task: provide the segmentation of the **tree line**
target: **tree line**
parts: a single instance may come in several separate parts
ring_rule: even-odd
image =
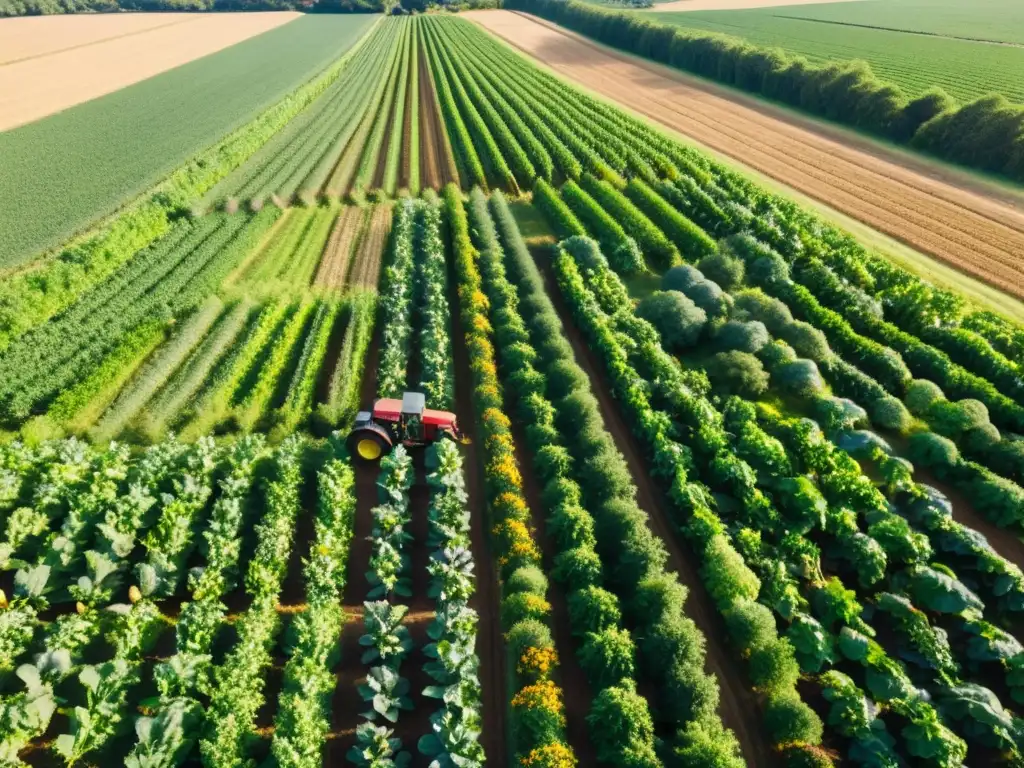
[[[680,28],[646,18],[642,15],[609,10],[570,0],[505,0],[506,7],[536,14],[614,47],[777,101],[968,167],[1024,181],[1024,106],[1009,102],[1003,94],[992,93],[962,105],[937,86],[912,98],[895,84],[879,79],[864,60],[813,62],[778,49],[757,46],[737,37]]]

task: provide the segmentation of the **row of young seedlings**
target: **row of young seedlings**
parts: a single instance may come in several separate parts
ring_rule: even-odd
[[[483,195],[474,194],[471,205],[481,242],[481,263],[502,360],[502,375],[515,398],[517,415],[523,419],[535,470],[543,483],[548,532],[555,541],[554,575],[568,594],[569,621],[579,646],[575,651],[594,693],[587,722],[598,759],[608,764],[660,765],[663,758],[655,751],[655,723],[668,726],[674,735],[669,751],[677,764],[743,765],[735,735],[724,728],[716,712],[719,692],[714,677],[704,673],[703,636],[682,610],[688,592],[675,574],[663,570],[667,554],[634,501],[636,490],[591,394],[586,376],[573,360],[573,351],[561,332],[561,325],[504,198],[496,192],[490,203],[493,222]],[[636,692],[638,680],[654,687],[655,695],[650,703]]]
[[[485,482],[484,487],[487,514],[502,590],[500,617],[508,654],[511,684],[509,705],[513,716],[513,749],[519,765],[574,766],[578,761],[567,740],[562,689],[557,682],[559,665],[551,628],[551,607],[546,597],[547,585],[542,573],[542,560],[525,497],[511,428],[497,374],[497,362],[487,310],[488,306],[461,192],[453,183],[444,189],[444,207],[459,301],[459,309],[470,366],[474,408]]]
[[[885,551],[868,535],[856,533],[856,523],[843,508],[874,509],[868,518],[877,523],[885,521],[886,503],[864,477],[859,491],[853,482],[859,475],[859,468],[840,470],[824,477],[823,488],[831,502],[840,506],[833,512],[806,478],[798,477],[774,485],[770,478],[780,478],[790,458],[780,444],[773,445],[764,433],[752,427],[752,414],[742,415],[742,409],[726,416],[733,419],[730,429],[739,431],[743,439],[738,450],[759,468],[758,476],[771,487],[782,503],[783,522],[790,532],[778,551],[784,561],[804,564],[794,572],[809,580],[811,603],[825,630],[833,632],[837,621],[845,626],[838,647],[845,650],[854,635],[862,645],[857,661],[862,661],[874,630],[860,619],[861,607],[854,599],[854,592],[846,592],[836,578],[824,583],[821,579],[817,548],[802,538],[799,531],[822,527],[823,532],[833,535],[837,521],[844,524],[837,529],[855,532],[845,541],[859,545],[874,544],[874,548],[851,553],[861,578],[875,584],[885,572]],[[944,766],[958,764],[966,752],[966,745],[941,724],[931,706],[916,693],[905,670],[889,661],[879,666],[886,659],[880,647],[874,647],[874,689],[902,719],[905,747],[914,757],[924,757]],[[933,632],[925,615],[913,607],[905,597],[883,592],[876,601],[876,607],[890,615],[913,649],[929,661],[923,665],[937,676],[935,684],[943,694],[943,713],[958,720],[976,721],[967,731],[977,733],[986,721],[964,711],[962,704],[984,694],[983,690],[958,683],[947,645],[943,651],[945,636]],[[963,613],[965,621],[974,623],[974,617],[966,612],[982,609],[981,601],[949,575],[923,565],[913,565],[890,576],[889,588],[925,603],[934,615]],[[769,531],[778,527],[778,512],[756,494],[753,475],[745,479],[742,470],[744,462],[730,452],[719,456],[707,469],[718,483],[740,500],[745,522],[755,530]],[[854,740],[851,753],[896,761],[891,738],[883,736],[885,729],[872,716],[855,722],[844,720],[839,733]],[[695,446],[705,453],[715,444],[707,442],[710,410],[696,408],[678,393],[687,391],[685,379],[676,375],[675,405],[668,410],[678,423],[689,424],[699,438]],[[838,704],[848,705],[857,690],[850,679],[831,672],[822,677],[826,698],[833,698],[833,715]],[[767,541],[753,541],[745,534],[738,545],[752,564],[763,563],[771,551]],[[671,364],[637,360],[640,370],[659,369],[658,380],[672,382]],[[577,266],[590,283],[603,268],[591,258],[584,257]],[[565,281],[571,279],[570,256],[564,252],[559,264]],[[606,282],[606,301],[618,291],[621,304],[629,299],[620,283],[610,291]],[[607,320],[613,335],[624,331],[620,315]],[[595,305],[588,306],[584,314],[601,313],[599,288]],[[628,333],[631,338],[644,338],[643,328],[635,324]],[[769,593],[779,596],[781,582],[776,578],[770,584]],[[831,643],[826,636],[818,652],[828,655]],[[801,448],[806,454],[813,442],[808,443],[804,433]],[[806,514],[822,515],[822,520],[813,524]],[[932,723],[929,729],[920,727],[926,722]],[[616,279],[606,274],[609,283]],[[996,711],[1002,711],[995,699]],[[841,722],[834,716],[829,722]]]

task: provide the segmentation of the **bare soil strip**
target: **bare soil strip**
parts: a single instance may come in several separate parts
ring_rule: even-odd
[[[672,524],[667,501],[647,470],[647,463],[608,387],[600,365],[573,323],[556,288],[553,274],[545,258],[539,257],[537,262],[545,277],[550,296],[562,320],[565,334],[572,345],[576,361],[587,374],[594,394],[598,400],[605,425],[627,462],[638,491],[637,504],[647,513],[650,529],[664,544],[669,555],[666,570],[675,571],[689,592],[684,611],[696,624],[706,639],[706,669],[717,678],[720,688],[719,713],[724,725],[734,731],[748,765],[770,765],[774,763],[768,741],[762,729],[763,717],[755,695],[747,684],[741,664],[731,651],[723,622],[698,573],[698,566],[689,550],[684,550]]]
[[[410,70],[405,91],[405,107],[403,112],[404,118],[402,133],[402,148],[397,189],[409,189],[411,173],[411,137],[413,121],[412,108],[412,100],[413,90],[411,86],[413,67],[418,66],[411,58],[416,56],[416,49],[414,48],[410,57]]]
[[[389,204],[380,204],[374,209],[365,234],[359,247],[349,283],[353,288],[377,289],[383,255],[391,225],[391,210]]]
[[[292,12],[201,14],[185,23],[167,25],[89,45],[9,64],[0,68],[0,131],[24,124],[111,92],[230,46],[293,20],[301,14]],[[3,43],[4,33],[0,30],[0,50],[7,50]],[[96,18],[115,20],[120,16],[104,16]]]
[[[1024,298],[1024,282],[1018,260],[1024,251],[1024,213],[982,182],[971,184],[952,172],[943,179],[941,169],[915,161],[862,140],[856,147],[829,137],[811,121],[659,65],[617,53],[560,28],[525,15],[501,11],[469,13],[478,23],[564,76],[748,166],[1014,296]]]
[[[345,207],[336,220],[314,280],[315,286],[339,290],[343,288],[354,244],[360,231],[364,211],[357,207]]]
[[[444,186],[441,153],[442,146],[439,141],[439,133],[444,131],[440,123],[431,75],[424,52],[420,49],[419,53],[420,121],[420,147],[421,181],[425,188],[440,188]]]

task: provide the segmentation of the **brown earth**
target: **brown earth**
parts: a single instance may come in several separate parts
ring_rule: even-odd
[[[442,188],[442,165],[441,161],[443,145],[440,141],[440,135],[443,131],[438,114],[431,73],[422,49],[419,53],[420,121],[420,141],[421,185],[426,188]]]
[[[48,46],[52,52],[0,66],[0,130],[6,130],[114,91],[265,32],[297,18],[300,14],[292,12],[199,14],[180,23],[165,25],[125,35],[121,15],[103,15],[88,25],[91,33],[99,34],[101,19],[111,24],[113,39],[55,51],[58,42]],[[6,37],[13,34],[2,30],[13,19],[0,22],[0,50],[6,51]],[[71,21],[82,17],[56,17],[40,21],[61,21],[60,28],[66,30]],[[32,34],[46,37],[45,24],[37,24]],[[33,48],[38,51],[47,50],[38,42]]]
[[[417,48],[413,48],[409,60],[409,71],[407,75],[407,86],[405,90],[405,103],[403,115],[402,142],[402,153],[399,165],[398,189],[409,189],[411,174],[411,149],[413,118],[412,111],[413,89],[411,85],[413,75],[417,66]]]
[[[391,208],[389,204],[380,204],[374,209],[359,247],[349,284],[355,287],[376,289],[378,284],[382,259],[391,225]]]
[[[752,98],[668,68],[615,52],[542,20],[522,14],[501,11],[469,12],[469,17],[561,75],[650,118],[889,235],[1017,297],[1024,297],[1024,281],[1018,260],[1024,251],[1024,208],[1016,197],[987,183],[878,145],[817,123]]]
[[[363,228],[365,211],[360,207],[344,207],[336,220],[314,280],[316,286],[339,290],[343,288],[354,246]]]
[[[192,13],[132,13],[125,14],[68,15],[52,16],[31,16],[0,19],[0,66],[126,37],[157,28],[190,22],[203,15]]]
[[[647,463],[608,387],[600,364],[573,323],[558,291],[548,262],[534,254],[545,277],[550,297],[562,319],[564,332],[573,347],[576,361],[588,376],[594,395],[598,400],[606,428],[626,460],[637,489],[637,504],[647,513],[650,529],[664,544],[669,556],[665,570],[676,572],[689,591],[685,606],[685,614],[694,621],[706,640],[706,671],[717,678],[720,689],[719,714],[724,725],[735,733],[747,765],[772,765],[775,761],[763,728],[763,716],[757,698],[746,682],[741,661],[730,651],[723,620],[699,576],[699,563],[690,551],[682,546],[671,521],[667,500],[647,470]]]

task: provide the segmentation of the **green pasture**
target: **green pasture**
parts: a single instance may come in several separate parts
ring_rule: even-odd
[[[815,61],[865,59],[879,78],[898,84],[912,97],[937,84],[962,103],[994,91],[1004,93],[1011,101],[1024,102],[1024,3],[1017,0],[865,0],[861,2],[831,3],[737,11],[693,12],[642,12],[654,19],[684,27],[742,37],[757,45],[775,46]]]

